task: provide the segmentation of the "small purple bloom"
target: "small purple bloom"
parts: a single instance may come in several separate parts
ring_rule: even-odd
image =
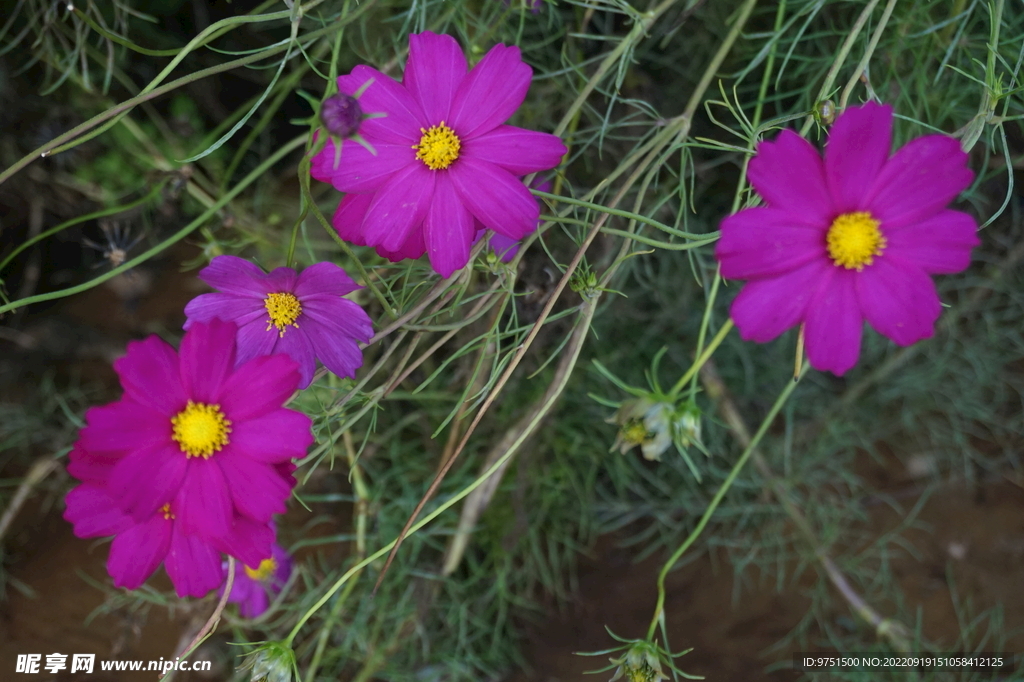
[[[363,361],[358,342],[368,342],[373,334],[371,319],[359,305],[342,297],[359,288],[338,265],[327,262],[316,263],[297,274],[293,269],[280,267],[267,274],[252,262],[233,256],[216,256],[199,274],[199,278],[219,291],[198,296],[186,305],[186,330],[195,323],[218,319],[235,322],[238,326],[238,364],[254,358],[274,354],[284,354],[297,361],[301,378],[298,388],[306,388],[311,382],[318,358],[328,370],[341,377],[353,377]]]
[[[515,241],[535,230],[540,209],[519,177],[557,167],[567,148],[556,135],[504,125],[524,101],[532,79],[532,69],[523,61],[518,46],[496,45],[470,70],[461,48],[453,37],[426,32],[410,35],[410,51],[402,83],[362,64],[338,79],[339,91],[351,94],[366,86],[359,100],[366,109],[387,115],[364,120],[360,134],[376,153],[351,140],[341,143],[346,162],[335,167],[336,149],[333,140],[312,160],[311,175],[346,193],[332,221],[342,239],[375,247],[380,255],[394,261],[428,254],[432,268],[445,277],[466,265],[475,235],[475,221]]]
[[[363,120],[363,112],[356,97],[343,93],[339,93],[327,98],[321,104],[320,116],[326,130],[332,135],[341,139],[349,138],[357,132]]]
[[[292,569],[292,559],[285,550],[275,543],[272,548],[271,557],[261,561],[253,568],[236,561],[234,580],[228,601],[239,604],[239,614],[245,618],[255,618],[267,610],[272,595],[279,593],[291,575]],[[219,592],[222,596],[226,580],[227,563],[225,562],[222,569],[225,574],[224,581]]]
[[[858,362],[864,320],[877,331],[903,347],[931,336],[942,308],[930,275],[957,273],[969,267],[971,249],[979,244],[976,222],[969,214],[945,208],[975,177],[957,140],[945,135],[927,135],[911,141],[895,153],[891,153],[892,110],[889,106],[870,103],[846,109],[832,126],[823,159],[809,142],[787,129],[772,142],[761,142],[749,166],[749,180],[768,206],[745,209],[724,219],[715,253],[725,278],[749,280],[731,306],[731,316],[745,341],[767,342],[793,326],[804,324],[808,360],[813,367],[842,375]]]

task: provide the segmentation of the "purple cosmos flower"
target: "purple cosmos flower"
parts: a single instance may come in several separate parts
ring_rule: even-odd
[[[503,125],[525,99],[533,71],[521,60],[519,48],[495,45],[473,69],[468,71],[465,56],[453,37],[427,32],[410,36],[410,52],[402,84],[368,66],[359,66],[338,79],[339,91],[350,95],[372,80],[359,99],[363,110],[386,113],[385,117],[364,119],[360,133],[375,150],[375,155],[352,140],[343,142],[341,163],[335,168],[336,153],[333,140],[312,161],[312,175],[347,193],[332,220],[341,237],[353,243],[375,247],[379,254],[394,261],[428,254],[432,267],[444,277],[466,265],[475,233],[474,218],[494,232],[518,241],[535,229],[540,207],[518,177],[556,167],[567,149],[555,135]]]
[[[228,601],[239,604],[239,614],[245,618],[254,618],[265,612],[269,605],[271,594],[279,593],[292,573],[292,559],[285,550],[275,543],[272,548],[272,556],[254,564],[256,568],[252,568],[240,562],[236,562],[234,580]],[[226,580],[227,563],[225,562],[222,569],[225,573],[220,590],[222,596]]]
[[[294,481],[290,473],[291,459],[303,456],[313,440],[307,415],[281,407],[295,391],[300,377],[294,361],[283,354],[256,358],[236,367],[235,339],[237,328],[232,322],[193,323],[181,342],[180,353],[155,336],[128,345],[127,355],[113,363],[126,393],[118,402],[90,409],[76,446],[90,456],[70,472],[86,480],[101,480],[112,501],[138,525],[153,521],[156,512],[171,502],[176,531],[211,541],[228,537],[239,518],[266,525],[274,514],[283,512]],[[269,545],[258,558],[269,556]],[[110,466],[107,474],[95,469]]]
[[[115,536],[110,548],[107,566],[115,586],[136,589],[163,563],[178,595],[201,597],[222,583],[221,552],[229,553],[242,561],[257,563],[271,552],[273,532],[267,524],[258,524],[243,517],[236,517],[226,537],[210,540],[183,533],[175,511],[185,503],[180,496],[159,508],[145,520],[138,522],[120,510],[104,485],[116,459],[95,456],[76,447],[70,454],[69,472],[85,481],[67,494],[64,518],[73,524],[75,535],[82,538]]]
[[[947,204],[971,183],[974,174],[966,166],[967,158],[956,139],[943,135],[929,135],[915,139],[891,155],[892,107],[870,103],[844,110],[831,129],[823,161],[811,144],[790,130],[783,131],[774,142],[761,142],[749,166],[749,180],[768,206],[745,209],[723,220],[716,252],[724,278],[749,280],[731,306],[731,316],[744,339],[765,343],[797,324],[804,324],[807,353],[812,367],[842,375],[857,362],[865,319],[877,331],[904,347],[931,336],[941,308],[931,274],[960,272],[969,266],[971,249],[979,244],[975,220],[966,213],[946,209]]]
[[[288,355],[298,363],[300,375],[299,389],[310,385],[318,358],[331,371],[340,377],[353,377],[362,363],[362,354],[357,342],[369,342],[373,332],[370,317],[354,302],[341,297],[359,288],[338,265],[323,261],[307,268],[300,274],[289,268],[277,268],[268,274],[249,261],[233,256],[216,256],[199,274],[199,278],[221,292],[199,295],[185,306],[186,330],[195,323],[219,319],[238,324],[238,354],[236,362],[240,365],[254,358],[277,353]]]

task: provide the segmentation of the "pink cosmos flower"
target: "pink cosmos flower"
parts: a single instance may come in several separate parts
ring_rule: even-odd
[[[275,513],[285,512],[285,502],[294,484],[290,460],[303,456],[313,440],[309,416],[281,407],[295,391],[300,377],[294,361],[283,354],[256,358],[236,367],[235,323],[215,321],[193,324],[183,337],[179,352],[155,336],[128,345],[127,355],[114,363],[125,392],[120,401],[89,410],[76,447],[89,455],[69,470],[84,480],[100,481],[114,504],[137,524],[153,523],[158,511],[170,502],[177,533],[210,541],[224,542],[240,520],[265,525]],[[269,546],[265,546],[256,561],[269,556]],[[253,560],[253,554],[236,554],[243,561]]]
[[[368,66],[359,66],[338,79],[340,93],[352,94],[369,82],[359,101],[364,111],[386,113],[384,117],[364,119],[360,134],[375,149],[375,155],[354,141],[344,141],[340,163],[335,167],[336,154],[333,140],[312,161],[312,175],[347,193],[332,220],[341,237],[354,243],[374,246],[379,254],[394,261],[428,254],[433,268],[444,277],[466,265],[475,233],[474,218],[494,232],[518,241],[536,228],[540,207],[518,177],[556,167],[567,149],[555,135],[502,125],[524,101],[533,72],[521,59],[519,48],[498,44],[470,71],[464,55],[453,37],[427,32],[410,36],[410,52],[402,84]]]
[[[357,342],[368,342],[373,334],[371,319],[358,304],[342,297],[359,288],[338,265],[327,262],[316,263],[297,274],[293,269],[280,267],[267,274],[252,262],[233,256],[216,256],[199,274],[199,278],[220,292],[200,295],[185,305],[186,331],[195,323],[220,319],[238,324],[236,364],[241,365],[254,358],[281,352],[297,361],[300,374],[299,389],[310,385],[318,358],[331,371],[340,377],[353,377],[362,363],[362,354]]]
[[[931,336],[941,308],[931,274],[960,272],[969,266],[971,249],[979,244],[975,220],[966,213],[946,209],[947,204],[971,183],[973,175],[957,140],[944,135],[929,135],[915,139],[891,155],[892,107],[871,103],[846,109],[832,126],[823,160],[810,143],[787,129],[773,142],[761,142],[749,166],[749,180],[768,206],[745,209],[723,220],[716,252],[723,278],[749,280],[731,306],[731,316],[746,341],[767,342],[793,326],[805,324],[805,343],[811,366],[841,375],[854,365],[859,357],[863,321],[902,347]]]
[[[492,233],[489,242],[489,246],[502,262],[508,263],[514,258],[519,249],[519,241],[497,233]],[[552,183],[537,176],[529,186],[540,191],[551,193]],[[472,244],[477,243],[486,232],[486,227],[481,223],[475,220],[476,235]]]
[[[271,596],[280,592],[292,573],[292,559],[285,550],[275,543],[272,548],[272,556],[254,565],[255,569],[236,561],[234,580],[228,601],[239,604],[239,614],[245,618],[255,618],[267,610]],[[221,584],[220,593],[222,595],[226,582],[227,562],[223,566],[225,584]]]
[[[115,586],[136,589],[163,563],[178,595],[200,597],[219,585],[223,577],[219,568],[222,551],[242,560],[256,563],[270,554],[274,534],[269,526],[255,523],[243,517],[236,517],[227,536],[210,541],[183,533],[174,512],[183,503],[177,499],[163,506],[141,524],[121,511],[106,489],[105,484],[115,459],[97,456],[75,447],[70,454],[68,471],[85,482],[67,493],[64,518],[73,524],[75,535],[82,538],[115,536],[110,549],[107,565]]]

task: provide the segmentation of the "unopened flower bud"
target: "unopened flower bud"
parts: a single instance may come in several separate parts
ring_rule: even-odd
[[[239,669],[252,668],[251,682],[292,682],[295,665],[295,657],[291,648],[282,642],[267,642],[249,654]]]
[[[644,641],[635,641],[622,659],[612,659],[612,663],[617,663],[618,667],[609,682],[614,682],[624,677],[627,682],[658,682],[669,679],[663,672],[656,647]]]
[[[331,135],[341,139],[346,139],[357,133],[363,119],[363,112],[357,99],[350,95],[339,93],[327,98],[322,102],[320,112],[321,120],[327,130]]]

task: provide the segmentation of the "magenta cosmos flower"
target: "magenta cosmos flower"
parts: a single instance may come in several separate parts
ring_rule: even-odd
[[[464,55],[453,37],[427,32],[410,36],[410,52],[402,84],[372,68],[362,65],[337,80],[341,93],[352,94],[369,82],[359,101],[363,110],[387,115],[364,120],[359,133],[374,148],[375,154],[353,141],[344,141],[338,165],[333,140],[312,161],[312,175],[347,193],[334,216],[334,226],[346,241],[376,247],[379,254],[394,261],[428,254],[432,267],[444,277],[466,265],[475,233],[474,218],[493,232],[518,241],[535,229],[540,207],[518,177],[556,167],[567,149],[555,135],[502,125],[524,101],[533,72],[521,59],[519,48],[497,45],[470,71]]]
[[[183,532],[175,512],[184,504],[180,497],[162,506],[146,520],[139,522],[120,511],[104,487],[86,482],[68,493],[64,518],[73,524],[76,536],[84,538],[114,535],[106,565],[116,587],[135,589],[142,585],[162,563],[179,597],[201,597],[222,583],[221,552],[243,555],[256,564],[265,550],[259,549],[272,541],[273,533],[267,525],[257,524],[244,518],[237,518],[226,537],[210,540]]]
[[[238,324],[236,363],[242,364],[253,358],[279,353],[288,355],[298,363],[300,375],[299,389],[310,385],[318,358],[330,371],[341,377],[353,377],[362,363],[362,354],[357,342],[368,342],[373,334],[371,319],[359,305],[342,296],[361,288],[350,279],[343,269],[333,263],[323,262],[308,267],[300,274],[289,268],[277,268],[268,274],[249,261],[233,256],[216,256],[199,274],[199,278],[220,292],[200,295],[187,304],[185,329],[189,329],[194,323],[220,319]]]
[[[282,590],[292,571],[292,559],[285,550],[275,543],[272,548],[272,556],[254,565],[255,569],[236,561],[234,580],[228,600],[239,605],[239,614],[245,618],[255,618],[267,610],[271,597]],[[221,587],[221,595],[226,584],[227,563],[223,567],[225,583]]]
[[[962,272],[969,264],[971,249],[979,244],[975,220],[966,213],[946,209],[947,204],[970,184],[974,174],[966,167],[967,157],[955,139],[944,135],[929,135],[915,139],[891,155],[892,107],[870,103],[843,111],[831,129],[823,160],[809,142],[787,129],[773,142],[761,142],[749,166],[749,180],[768,206],[745,209],[723,220],[716,252],[723,278],[749,280],[731,306],[731,316],[746,341],[767,342],[793,326],[804,324],[807,355],[812,367],[842,375],[857,362],[864,320],[877,331],[904,347],[931,336],[941,308],[931,274]]]
[[[261,525],[269,523],[273,514],[283,512],[294,481],[290,473],[291,459],[303,456],[313,440],[308,416],[282,407],[296,389],[300,377],[294,361],[285,355],[262,356],[235,367],[235,323],[216,320],[192,325],[181,342],[180,353],[155,336],[128,345],[127,355],[114,363],[125,392],[120,401],[89,410],[76,447],[110,465],[104,488],[117,506],[140,525],[152,520],[159,509],[171,502],[176,528],[185,535],[211,540],[227,538],[239,517]]]

